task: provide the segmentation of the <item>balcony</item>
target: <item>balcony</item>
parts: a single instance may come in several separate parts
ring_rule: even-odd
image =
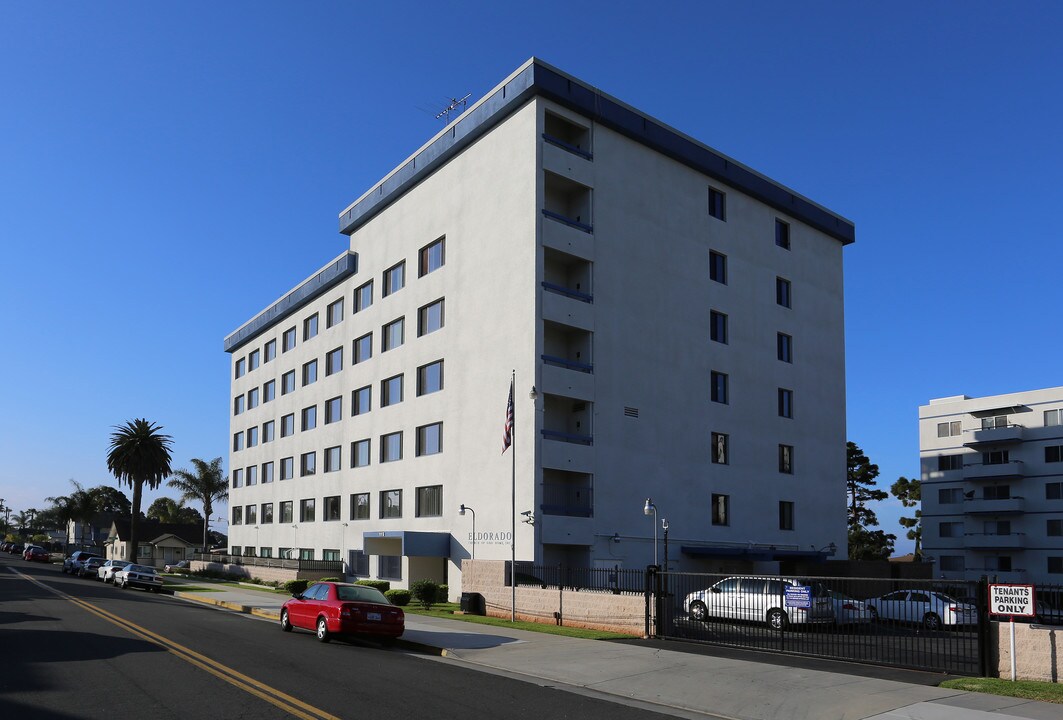
[[[1022,533],[999,534],[979,533],[967,533],[964,539],[966,548],[971,550],[982,551],[1013,550],[1021,550],[1026,548],[1026,535]]]
[[[1013,497],[1002,499],[988,499],[974,498],[964,499],[963,510],[965,514],[993,514],[997,515],[1010,514],[1019,514],[1024,512],[1024,497]]]
[[[1012,461],[1007,463],[991,464],[980,463],[964,465],[963,476],[965,480],[976,482],[980,481],[1018,480],[1024,477],[1023,463],[1019,461]]]
[[[563,482],[544,482],[541,509],[544,515],[553,515],[588,518],[593,516],[593,488],[583,483]],[[552,472],[546,469],[546,473]]]
[[[557,324],[586,331],[592,330],[594,326],[594,308],[587,301],[575,297],[569,293],[561,293],[544,283],[543,288],[549,292],[544,292],[542,296],[542,315],[543,319]],[[581,338],[578,344],[583,345],[588,344],[586,338]],[[555,332],[559,334],[567,331],[559,327]],[[566,340],[566,345],[572,344]]]
[[[1000,426],[969,431],[970,437],[963,442],[965,447],[976,448],[991,445],[998,445],[1019,443],[1023,441],[1025,426],[1014,424],[1009,424]]]
[[[591,188],[550,172],[545,172],[543,216],[549,219],[588,234],[593,233],[591,217],[591,203],[592,193]]]

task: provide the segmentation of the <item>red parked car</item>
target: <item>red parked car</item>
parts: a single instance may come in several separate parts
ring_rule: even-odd
[[[30,561],[35,561],[49,563],[51,562],[51,558],[50,553],[43,548],[38,546],[28,546],[23,554],[23,559]]]
[[[303,593],[295,595],[282,606],[280,620],[281,628],[287,632],[294,627],[315,631],[318,641],[327,642],[335,635],[368,635],[387,638],[396,638],[404,632],[404,613],[402,609],[392,604],[380,591],[368,586],[334,582],[321,582],[311,586]]]

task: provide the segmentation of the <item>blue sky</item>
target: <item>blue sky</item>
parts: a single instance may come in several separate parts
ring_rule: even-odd
[[[915,2],[681,2],[656,5],[616,0],[609,2],[342,3],[338,2],[0,3],[0,303],[5,339],[0,355],[0,376],[6,380],[0,416],[0,494],[14,510],[45,506],[44,497],[68,492],[71,477],[86,486],[113,483],[104,461],[111,426],[139,416],[158,422],[175,438],[174,466],[187,467],[190,457],[228,456],[229,361],[222,338],[347,246],[337,229],[337,213],[440,129],[432,114],[452,96],[478,98],[529,57],[538,56],[855,221],[858,241],[845,249],[848,433],[882,469],[881,484],[918,475],[917,407],[935,396],[993,394],[1060,385],[1060,339],[1049,321],[1060,307],[1059,168],[1063,166],[1060,87],[1063,9],[1061,3]],[[902,535],[894,502],[879,508],[884,528]]]

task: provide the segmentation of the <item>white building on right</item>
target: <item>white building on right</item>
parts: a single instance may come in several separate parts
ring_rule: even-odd
[[[923,551],[937,561],[936,573],[947,579],[977,580],[984,575],[997,581],[1063,585],[1063,386],[1044,389],[978,398],[963,395],[934,399],[919,408]]]

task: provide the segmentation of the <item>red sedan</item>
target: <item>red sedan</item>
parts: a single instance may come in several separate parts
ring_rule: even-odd
[[[38,546],[33,546],[24,551],[24,559],[31,561],[50,563],[51,559],[50,553]]]
[[[335,635],[369,635],[387,638],[396,638],[404,632],[404,613],[402,609],[392,604],[380,591],[368,586],[334,582],[321,582],[311,586],[303,593],[295,595],[282,606],[280,620],[281,628],[287,632],[294,627],[315,631],[318,641],[327,642]]]

